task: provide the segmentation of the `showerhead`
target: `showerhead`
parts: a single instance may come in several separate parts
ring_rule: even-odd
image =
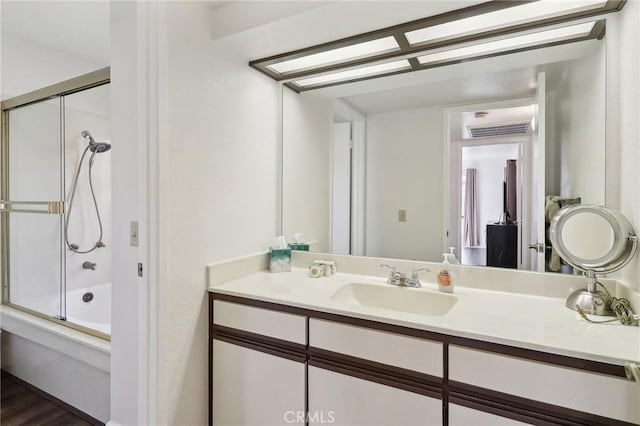
[[[89,150],[95,153],[102,153],[110,150],[112,146],[108,143],[104,142],[96,142],[88,130],[84,130],[81,134],[83,138],[87,139],[89,142]]]
[[[111,145],[107,143],[103,143],[101,142],[99,143],[90,143],[89,149],[93,152],[98,153],[102,153],[110,150],[111,149]]]

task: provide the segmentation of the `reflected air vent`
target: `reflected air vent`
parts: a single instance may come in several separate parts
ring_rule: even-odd
[[[471,126],[467,127],[469,138],[478,138],[523,134],[527,134],[530,129],[530,122],[521,122],[517,123],[488,126]]]

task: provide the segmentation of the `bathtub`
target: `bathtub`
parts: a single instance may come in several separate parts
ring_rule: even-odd
[[[107,422],[110,417],[110,342],[88,334],[4,305],[0,305],[1,343],[1,359],[2,369],[75,407],[102,422]],[[101,325],[105,331],[111,329],[105,319],[96,317],[86,323]],[[77,309],[77,315],[82,315],[82,309]],[[97,296],[95,306],[101,299]],[[100,312],[99,308],[93,312]]]
[[[111,334],[111,283],[105,283],[85,288],[67,291],[66,306],[66,318],[68,322],[74,323],[100,332],[109,335]]]

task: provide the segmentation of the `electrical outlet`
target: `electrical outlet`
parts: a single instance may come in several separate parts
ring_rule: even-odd
[[[398,211],[398,221],[401,222],[406,222],[406,210],[402,209]]]

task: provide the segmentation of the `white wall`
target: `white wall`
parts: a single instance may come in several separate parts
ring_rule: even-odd
[[[423,108],[367,116],[367,138],[366,255],[371,256],[439,261],[442,253],[442,144],[442,108]],[[397,220],[400,208],[406,210],[407,218],[403,224]]]
[[[288,240],[293,233],[300,232],[305,241],[318,241],[317,250],[321,252],[329,251],[331,202],[331,174],[332,108],[331,100],[297,94],[289,89],[283,89],[283,190],[283,233]]]
[[[72,78],[102,68],[108,65],[73,55],[67,52],[39,44],[16,35],[3,32],[1,42],[2,53],[1,92],[2,99],[7,99],[16,96]]]
[[[165,38],[161,45],[159,69],[162,73],[162,105],[167,108],[161,119],[159,174],[160,178],[159,195],[160,199],[159,226],[160,269],[158,287],[158,366],[157,370],[158,424],[202,425],[207,423],[208,319],[206,265],[212,262],[267,249],[276,232],[279,158],[279,87],[274,81],[250,68],[236,50],[229,48],[226,39],[211,40],[206,3],[168,2],[160,5],[163,17],[160,25]]]
[[[607,116],[608,127],[607,132],[607,144],[611,138],[615,138],[614,142],[618,142],[620,150],[617,160],[619,165],[619,208],[630,220],[635,227],[636,233],[640,232],[640,167],[640,146],[637,141],[640,130],[640,83],[638,76],[640,72],[640,52],[638,48],[640,41],[640,2],[629,1],[619,16],[619,27],[607,25],[607,90],[609,94],[619,94],[618,102],[608,105]],[[630,265],[616,274],[622,282],[635,291],[640,291],[640,256],[636,255]],[[637,312],[640,306],[635,306]]]
[[[150,67],[148,62],[155,61],[158,49],[150,35],[157,20],[155,3],[111,2],[110,15],[111,43],[111,100],[112,140],[116,149],[111,150],[111,159],[114,172],[111,179],[113,207],[112,212],[112,267],[111,408],[111,423],[118,425],[154,424],[155,407],[148,405],[148,399],[155,399],[154,379],[156,375],[155,312],[156,283],[154,279],[157,266],[153,257],[147,254],[158,244],[152,239],[156,234],[152,229],[152,218],[157,207],[153,203],[157,198],[155,168],[149,161],[149,145],[157,146],[157,102],[153,96],[157,94],[157,65]],[[129,245],[129,228],[131,221],[139,221],[139,248]],[[138,262],[144,265],[144,277],[138,277]]]
[[[551,104],[549,113],[550,151],[547,156],[550,166],[546,170],[553,170],[547,193],[569,198],[581,197],[584,204],[596,204],[603,205],[605,201],[605,160],[606,156],[605,127],[606,112],[605,89],[606,68],[605,59],[605,43],[600,43],[597,50],[585,57],[569,62],[555,92],[550,94],[548,99]]]

